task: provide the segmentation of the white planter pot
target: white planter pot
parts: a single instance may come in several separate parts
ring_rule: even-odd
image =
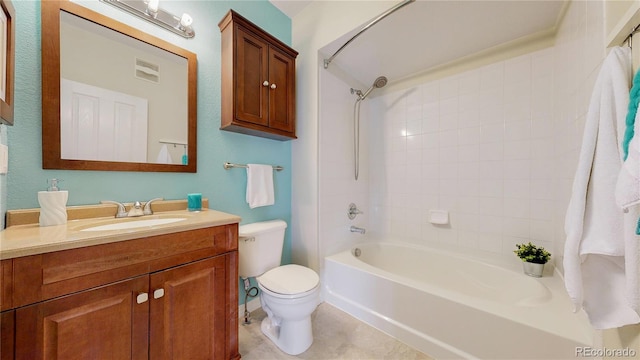
[[[545,264],[541,264],[528,262],[523,262],[523,269],[525,274],[529,276],[536,277],[542,277],[543,272]]]

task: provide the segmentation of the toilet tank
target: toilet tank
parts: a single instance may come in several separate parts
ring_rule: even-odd
[[[267,221],[254,223],[239,226],[239,276],[243,278],[254,277],[261,275],[269,270],[280,266],[283,248],[285,230],[287,226],[286,222],[282,220]]]

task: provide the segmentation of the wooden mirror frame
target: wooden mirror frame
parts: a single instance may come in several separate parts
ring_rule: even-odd
[[[0,0],[0,6],[6,18],[7,18],[6,29],[7,40],[5,58],[6,67],[5,82],[5,100],[0,99],[0,121],[5,124],[10,125],[14,125],[14,75],[15,53],[15,12],[13,7],[9,0]]]
[[[172,44],[67,0],[41,0],[42,70],[42,147],[43,169],[92,170],[121,171],[163,172],[197,172],[197,59],[195,54]],[[105,161],[61,159],[60,107],[60,11],[69,13],[177,55],[187,60],[188,74],[188,99],[187,103],[188,123],[188,142],[187,151],[188,165]]]

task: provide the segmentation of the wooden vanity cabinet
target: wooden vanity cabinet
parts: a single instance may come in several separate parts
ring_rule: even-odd
[[[239,359],[238,347],[237,284],[237,224],[207,228],[13,259],[16,276],[20,270],[20,283],[14,281],[13,304],[19,306],[15,311],[15,359],[225,359]],[[3,360],[5,347],[3,335]]]
[[[13,283],[12,279],[13,269],[13,264],[11,260],[0,261],[0,360],[9,360],[14,358],[14,348],[15,336],[14,332],[15,326],[15,310],[12,310],[12,289]]]
[[[10,310],[8,311],[0,312],[0,360],[9,360],[14,359],[15,339],[15,335],[14,331],[15,327],[15,310]]]
[[[279,140],[288,140],[295,139],[295,61],[298,53],[294,50],[232,10],[219,23],[222,36],[222,95],[221,129],[231,131]]]
[[[219,256],[154,274],[150,278],[151,289],[163,289],[163,294],[156,294],[157,290],[152,290],[150,306],[150,336],[153,340],[150,346],[150,359],[226,359],[227,338],[226,319],[228,307],[226,303],[232,299],[225,292],[228,283],[227,274],[228,264],[234,260],[229,257]],[[163,297],[164,301],[155,301],[156,296]],[[237,294],[235,303],[237,308]]]
[[[138,304],[136,300],[137,294],[146,293],[148,286],[148,276],[144,276],[121,282],[20,308],[16,310],[16,359],[95,359],[99,358],[122,359],[148,359],[148,332],[149,306],[147,302]]]

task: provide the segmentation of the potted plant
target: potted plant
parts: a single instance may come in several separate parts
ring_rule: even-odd
[[[524,274],[535,277],[542,277],[544,266],[549,260],[552,255],[542,247],[538,247],[530,242],[526,244],[516,244],[517,249],[513,251],[523,262]]]

